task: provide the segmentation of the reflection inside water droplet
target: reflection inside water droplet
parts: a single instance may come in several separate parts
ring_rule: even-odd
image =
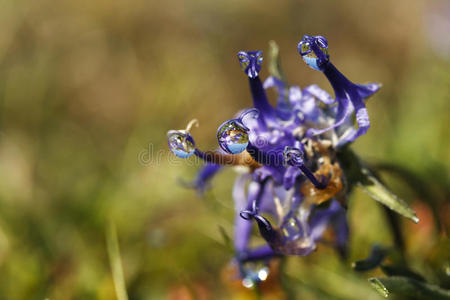
[[[238,57],[241,68],[250,78],[254,78],[258,76],[260,71],[263,60],[263,56],[262,51],[252,51],[244,52],[246,51],[241,51],[238,53]]]
[[[191,135],[184,133],[186,132],[173,130],[168,132],[168,142],[170,150],[177,156],[181,158],[187,158],[193,155],[195,150],[195,143]]]
[[[252,288],[254,285],[254,283],[252,279],[247,277],[243,279],[242,282],[243,286],[247,288]]]
[[[317,52],[317,48],[322,52],[325,57],[328,57],[328,44],[325,38],[319,36],[313,37],[309,36],[305,36],[299,44],[298,47],[298,51],[307,65],[316,70],[320,70],[319,63],[319,59],[317,55],[312,48],[311,43],[313,43]]]
[[[234,119],[226,122],[220,126],[217,135],[219,145],[225,152],[233,154],[237,154],[243,152],[246,148],[249,142],[247,130],[243,124],[238,120]]]
[[[247,288],[252,288],[256,285],[263,281],[267,280],[268,277],[270,272],[269,267],[265,264],[257,263],[253,262],[249,262],[242,266],[242,270],[244,273],[244,277],[242,281],[243,286]]]

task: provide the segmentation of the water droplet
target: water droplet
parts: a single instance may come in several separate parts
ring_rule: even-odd
[[[243,286],[247,288],[251,288],[263,281],[267,280],[268,277],[270,272],[269,268],[266,263],[258,262],[248,262],[243,265],[242,266],[243,278],[242,282]]]
[[[264,281],[267,279],[269,273],[269,269],[266,267],[262,268],[262,269],[258,271],[258,276],[259,280]]]
[[[300,228],[299,228],[296,220],[294,220],[296,219],[292,217],[287,220],[286,219],[284,223],[281,227],[283,236],[288,240],[290,240],[294,239],[301,234]]]
[[[217,135],[219,145],[225,152],[233,154],[237,154],[243,152],[246,148],[249,142],[248,130],[245,126],[240,120],[232,119],[224,123],[219,127]]]
[[[172,130],[168,132],[168,144],[171,151],[178,157],[183,158],[187,158],[193,155],[195,150],[195,144],[194,140],[191,135],[181,130]]]
[[[254,78],[258,76],[261,69],[261,67],[263,60],[263,55],[262,51],[252,51],[244,52],[246,51],[241,51],[239,52],[238,53],[238,57],[241,68],[250,78]]]
[[[321,36],[317,36],[313,37],[311,36],[305,35],[298,45],[298,50],[304,61],[312,68],[316,70],[320,70],[319,66],[320,62],[316,52],[314,50],[322,52],[322,56],[327,59],[329,58],[328,51],[328,43],[325,38]]]
[[[243,111],[238,118],[239,122],[240,120],[243,125],[244,123],[244,121],[249,118],[253,118],[254,119],[258,118],[259,114],[259,110],[255,108],[251,108]]]
[[[243,279],[242,282],[243,286],[247,288],[252,288],[254,285],[254,281],[250,278],[247,277]]]

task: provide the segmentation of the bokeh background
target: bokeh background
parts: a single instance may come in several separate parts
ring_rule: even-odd
[[[450,218],[449,193],[450,144],[449,140],[450,82],[450,7],[448,1],[403,0],[397,1],[280,1],[233,0],[229,1],[83,0],[0,0],[0,299],[116,299],[105,235],[109,223],[116,225],[127,291],[130,299],[254,299],[255,294],[227,281],[226,268],[232,254],[226,246],[220,228],[231,236],[233,219],[231,191],[235,173],[231,168],[222,172],[213,180],[213,188],[202,198],[178,184],[179,179],[191,180],[199,166],[197,162],[177,160],[167,151],[166,132],[170,129],[181,129],[194,117],[201,123],[192,133],[201,149],[217,148],[215,134],[218,126],[241,109],[251,105],[248,83],[237,62],[236,51],[261,49],[267,53],[269,40],[275,40],[280,46],[283,67],[290,83],[303,87],[315,83],[333,93],[323,75],[306,67],[295,49],[303,34],[319,34],[328,37],[332,62],[354,82],[382,82],[384,88],[367,103],[373,128],[352,147],[370,164],[399,165],[414,173],[424,185],[419,193],[406,184],[403,177],[384,172],[383,177],[393,190],[415,208],[422,222],[417,225],[402,219],[401,228],[405,235],[406,255],[413,269],[434,283],[442,283],[450,252],[444,232]],[[358,274],[350,268],[351,261],[366,257],[374,243],[391,246],[394,241],[382,208],[362,192],[356,191],[350,200],[351,244],[350,260],[344,261],[324,245],[308,258],[294,257],[285,261],[287,277],[282,287],[275,284],[264,293],[266,299],[281,299],[288,296],[305,299],[382,299],[368,284],[367,277],[382,273]],[[432,212],[434,206],[443,222],[437,227]],[[266,61],[261,76],[268,75]]]

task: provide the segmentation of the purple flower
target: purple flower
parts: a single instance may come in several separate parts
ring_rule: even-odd
[[[350,118],[351,113],[355,111],[356,120],[358,125],[358,130],[352,129],[345,137],[341,137],[339,146],[353,141],[358,137],[366,133],[370,126],[368,115],[364,100],[378,91],[381,85],[376,83],[364,84],[366,85],[355,84],[350,81],[330,62],[328,52],[328,42],[323,36],[313,36],[305,35],[298,45],[298,51],[306,63],[312,68],[323,72],[333,87],[338,105],[335,120],[333,124],[323,129],[312,128],[308,130],[307,135],[312,136],[321,134],[345,124]]]
[[[234,236],[234,247],[242,278],[254,282],[262,279],[255,275],[260,273],[250,267],[255,261],[265,262],[275,256],[286,255],[308,255],[314,251],[328,229],[334,232],[334,245],[341,253],[345,252],[348,235],[348,228],[345,209],[341,203],[345,202],[345,176],[336,155],[340,148],[366,132],[370,125],[364,101],[379,89],[379,84],[358,85],[351,82],[332,65],[328,52],[328,41],[323,37],[305,35],[298,46],[299,53],[309,66],[324,73],[334,90],[335,99],[315,84],[302,89],[297,86],[288,86],[279,69],[262,84],[259,74],[263,60],[262,51],[238,52],[238,58],[242,69],[248,78],[254,108],[246,109],[235,118],[224,122],[217,131],[218,144],[223,151],[200,151],[189,131],[196,121],[191,122],[185,130],[168,131],[169,147],[178,157],[185,158],[195,155],[207,163],[192,185],[202,191],[207,183],[222,166],[245,166],[248,172],[238,175],[232,192],[236,213]],[[249,246],[252,227],[256,224],[265,245],[255,248]],[[277,105],[273,106],[269,103],[266,93],[267,88],[275,88],[278,94]],[[355,112],[358,128],[353,126],[350,118]]]

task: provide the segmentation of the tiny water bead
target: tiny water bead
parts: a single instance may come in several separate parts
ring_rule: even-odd
[[[304,61],[312,68],[316,70],[320,70],[320,66],[323,62],[327,61],[329,57],[328,52],[328,42],[324,37],[320,36],[316,36],[312,37],[312,36],[305,35],[298,45],[298,50]]]
[[[238,53],[238,57],[241,68],[250,78],[254,78],[258,76],[261,69],[261,67],[263,60],[263,55],[262,51],[252,51],[244,52],[246,51],[241,51],[239,52]]]
[[[243,286],[247,288],[252,288],[256,285],[260,283],[261,281],[265,281],[268,277],[269,273],[269,269],[266,265],[261,267],[253,263],[252,262],[252,266],[247,267],[243,272],[244,272],[245,276],[242,281]]]
[[[302,236],[303,234],[302,228],[299,221],[295,216],[291,216],[291,217],[285,220],[280,228],[284,238],[289,239],[294,239]]]
[[[192,119],[187,125],[184,130],[171,130],[167,133],[169,149],[178,157],[183,158],[187,158],[193,155],[195,151],[195,142],[193,138],[190,134],[190,132],[193,126],[199,127],[199,123],[197,119]]]
[[[220,147],[226,152],[232,154],[237,154],[243,152],[247,147],[249,143],[249,138],[248,134],[249,128],[244,124],[244,120],[249,121],[248,118],[256,119],[259,115],[259,109],[252,108],[243,111],[238,118],[229,120],[223,123],[219,128],[217,134],[218,142]]]
[[[168,144],[171,151],[178,157],[183,158],[187,158],[193,155],[195,151],[195,144],[194,140],[190,134],[185,132],[181,130],[172,130],[167,133],[168,139]]]
[[[218,142],[220,147],[226,152],[232,154],[237,154],[243,152],[247,148],[249,141],[248,133],[248,129],[240,120],[236,119],[231,120],[227,121],[220,126],[217,133]]]

